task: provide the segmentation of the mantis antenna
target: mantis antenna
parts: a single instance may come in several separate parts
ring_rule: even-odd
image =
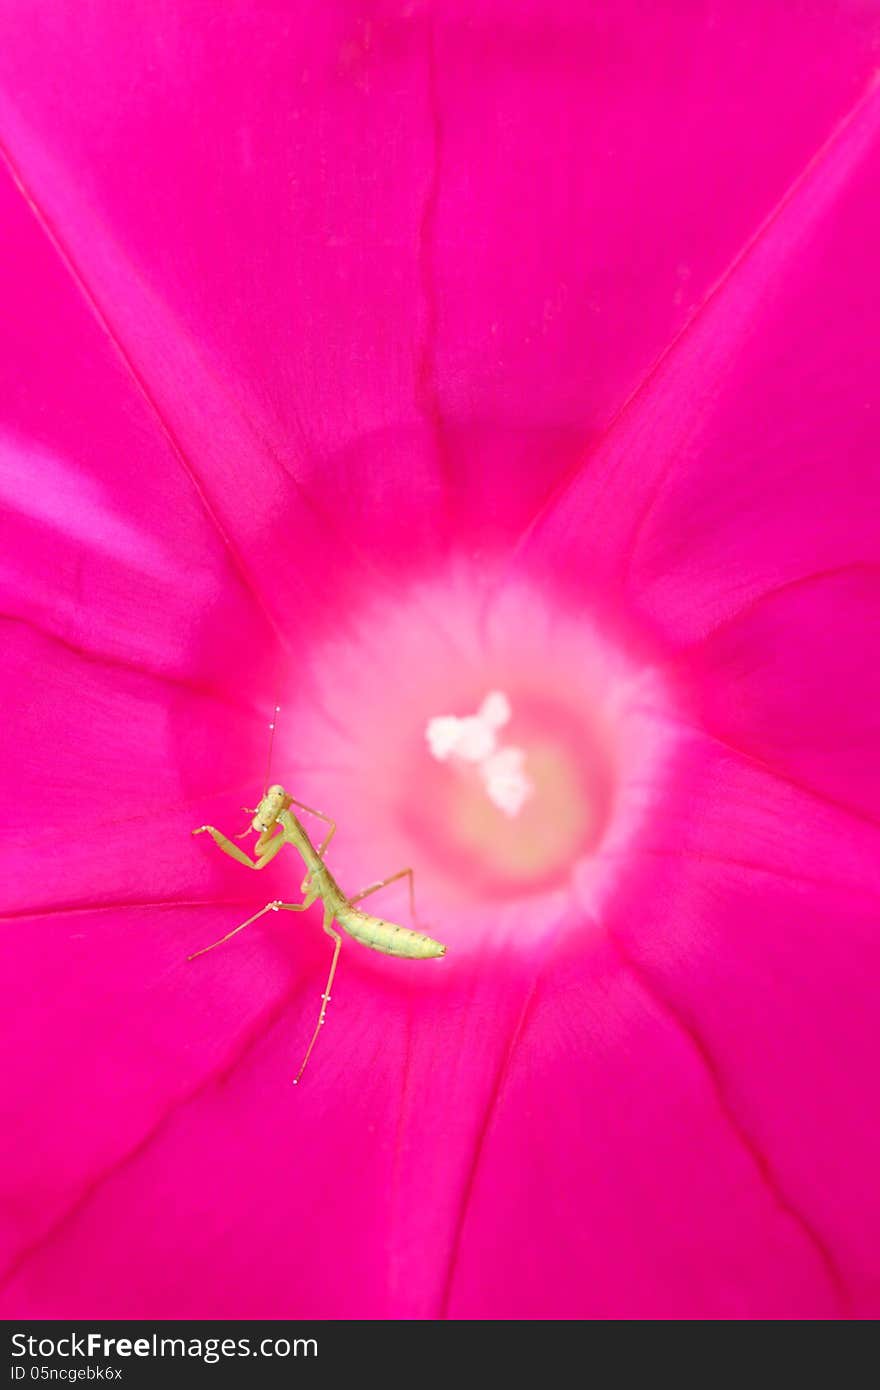
[[[267,796],[276,728],[281,707],[276,703],[274,707],[273,718],[269,724],[270,736],[266,768],[264,778],[263,798]],[[251,831],[250,821],[244,831],[234,836],[235,839],[245,839]],[[251,815],[255,814],[256,808],[241,807]]]
[[[268,790],[276,727],[280,710],[280,706],[276,703],[274,707],[273,718],[269,725],[270,735],[266,769],[264,780],[264,798]]]

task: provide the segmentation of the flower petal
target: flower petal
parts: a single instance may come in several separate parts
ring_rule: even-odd
[[[291,972],[269,934],[243,941],[233,960],[205,966],[185,961],[188,952],[219,937],[244,907],[146,903],[136,907],[64,911],[3,920],[0,944],[9,991],[3,1013],[8,1047],[20,1064],[7,1068],[2,1095],[2,1154],[4,1214],[0,1239],[0,1269],[5,1277],[85,1200],[97,1178],[139,1148],[167,1113],[210,1077],[215,1080],[288,998]],[[222,994],[213,986],[219,969],[225,982]]]
[[[8,19],[0,70],[7,94],[0,116],[11,157],[193,460],[219,515],[250,567],[270,541],[282,553],[285,526],[246,504],[256,488],[305,526],[304,500],[291,495],[290,474],[324,523],[350,534],[369,522],[377,549],[416,535],[423,559],[442,541],[438,502],[479,531],[479,544],[517,528],[586,442],[603,429],[857,96],[873,69],[875,22],[871,10],[708,3],[662,9],[634,0],[604,14],[571,2],[390,5],[273,11],[225,8],[205,26],[198,3],[154,5],[147,25],[135,9],[57,4],[36,14],[27,3]],[[376,452],[395,458],[376,486]],[[160,322],[175,330],[151,343]]]
[[[511,1049],[494,1112],[486,1116],[486,1137],[474,1156],[472,1184],[450,1272],[446,1310],[449,1317],[579,1319],[835,1318],[840,1308],[822,1256],[800,1222],[766,1185],[755,1155],[732,1122],[725,1097],[699,1051],[670,1014],[631,973],[614,948],[604,942],[579,960],[570,949],[542,979]]]
[[[461,457],[467,484],[461,503],[477,544],[486,545],[487,527],[515,523],[514,506],[530,507],[593,447],[826,138],[864,90],[876,67],[876,17],[835,6],[694,3],[660,6],[637,0],[606,6],[534,1],[449,7],[450,20],[437,24],[433,103],[437,139],[436,204],[432,259],[436,287],[438,400]],[[491,504],[469,510],[490,491]]]
[[[207,515],[181,463],[108,337],[6,172],[0,168],[0,211],[7,252],[0,260],[0,290],[6,310],[0,369],[4,407],[0,436],[0,603],[4,615],[44,628],[70,646],[180,681],[195,679],[228,692],[249,667],[255,675],[263,666],[257,651],[274,646],[259,604],[242,584],[211,518]],[[238,632],[241,664],[231,672],[228,657],[229,630]]]
[[[880,830],[814,798],[701,734],[683,749],[672,794],[658,794],[658,814],[648,820],[643,843],[630,853],[625,876],[602,910],[603,923],[646,989],[705,1053],[740,1131],[764,1161],[769,1183],[786,1206],[800,1215],[845,1299],[844,1313],[869,1316],[876,1311],[876,1252],[880,1228],[876,1173],[880,1159],[880,1125],[875,1104],[877,1066],[876,987],[880,956],[876,925],[880,891]]]
[[[265,764],[268,730],[245,709],[193,689],[97,658],[88,659],[22,621],[0,621],[4,648],[4,696],[9,708],[0,728],[0,841],[4,912],[25,913],[32,909],[224,895],[240,897],[242,873],[223,855],[206,855],[191,829],[253,800]]]
[[[844,124],[608,434],[586,467],[537,523],[518,557],[520,564],[564,575],[581,596],[593,590],[674,645],[694,642],[767,591],[828,568],[877,558],[880,537],[877,509],[865,504],[877,489],[877,423],[869,405],[876,395],[873,365],[878,347],[877,279],[872,247],[880,235],[880,212],[874,172],[880,141],[880,85],[876,85]]]
[[[123,1119],[77,1139],[75,1157],[85,1150],[87,1182],[64,1161],[64,1184],[53,1178],[53,1155],[64,1136],[43,1109],[32,1121],[39,1176],[28,1188],[52,1197],[51,1220],[38,1206],[26,1209],[33,1226],[6,1278],[1,1305],[21,1316],[57,1308],[67,1315],[198,1316],[432,1316],[439,1306],[454,1220],[485,1105],[491,1103],[493,1080],[528,983],[519,967],[484,976],[459,965],[454,977],[412,977],[418,963],[378,959],[346,942],[326,1028],[300,1087],[290,1084],[315,1019],[330,954],[318,918],[274,917],[201,961],[175,966],[174,956],[195,927],[188,921],[139,913],[126,916],[127,933],[86,920],[86,945],[104,992],[126,979],[128,1027],[119,1043],[120,1063],[94,1055],[103,1031],[114,1037],[117,1002],[102,1019],[100,997],[68,1001],[72,1059],[55,1083],[45,1049],[35,1049],[34,1070],[52,1097],[65,1084],[60,1113],[91,1113],[96,1091],[125,1091]],[[201,965],[196,1015],[188,1025],[179,1010]],[[117,1263],[136,1236],[139,1258],[120,1282]],[[28,1006],[23,1042],[39,1028],[35,1007]]]
[[[880,568],[857,566],[795,581],[756,601],[682,659],[677,670],[710,732],[823,796],[880,820],[880,779],[877,765],[880,719]]]

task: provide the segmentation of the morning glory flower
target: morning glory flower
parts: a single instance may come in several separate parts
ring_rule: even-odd
[[[37,5],[7,4],[0,64],[0,217],[4,226],[0,550],[4,652],[4,1013],[2,1307],[5,1317],[815,1319],[877,1316],[880,1137],[877,1102],[880,861],[878,749],[878,156],[877,17],[870,6],[777,3],[428,3]],[[449,951],[437,961],[394,960],[344,940],[331,1011],[300,1087],[290,1085],[315,1019],[330,957],[318,914],[269,913],[208,956],[186,959],[276,898],[297,902],[303,868],[287,850],[256,876],[190,833],[207,822],[236,835],[265,785],[272,722],[271,779],[338,822],[327,860],[347,893],[412,866],[420,921]],[[409,926],[406,880],[367,901]]]

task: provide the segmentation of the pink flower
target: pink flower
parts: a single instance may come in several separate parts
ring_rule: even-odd
[[[860,5],[469,3],[72,5],[9,4],[0,61],[4,323],[0,474],[6,711],[3,728],[7,1062],[2,1107],[2,1306],[5,1316],[831,1318],[878,1315],[878,901],[880,897],[877,184],[876,14]],[[330,956],[318,915],[270,914],[206,958],[185,959],[276,896],[297,902],[301,871],[287,851],[258,879],[189,832],[206,820],[233,834],[263,785],[270,710],[281,705],[272,776],[339,821],[331,864],[348,892],[412,862],[426,924],[450,949],[443,961],[390,960],[345,941],[329,1019],[299,1091],[289,1085],[312,1027]],[[492,693],[511,708],[484,739],[433,757],[425,732],[435,718],[475,719]],[[375,909],[406,923],[406,885],[394,885]]]

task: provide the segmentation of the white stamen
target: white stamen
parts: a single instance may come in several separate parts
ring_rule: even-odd
[[[457,756],[468,762],[479,763],[494,751],[497,741],[495,732],[491,725],[486,724],[479,715],[466,717],[459,721],[458,737],[454,751]]]
[[[525,754],[523,749],[513,746],[506,746],[481,763],[480,772],[489,800],[510,818],[517,816],[526,802],[534,793],[534,785],[524,770]]]
[[[476,766],[488,796],[494,805],[509,817],[516,817],[534,791],[534,785],[524,770],[525,750],[514,746],[498,746],[497,730],[509,722],[512,715],[510,702],[504,692],[492,691],[484,699],[477,714],[463,717],[444,715],[429,720],[426,729],[426,737],[431,754],[440,761],[456,759]]]
[[[426,737],[432,754],[438,761],[446,761],[452,754],[458,741],[460,720],[452,716],[438,716],[429,721],[426,730]]]
[[[503,691],[493,691],[488,694],[481,705],[478,716],[482,721],[491,727],[497,729],[509,722],[512,712],[509,700]]]
[[[426,736],[432,755],[440,761],[446,761],[453,755],[467,762],[478,763],[494,751],[497,741],[494,726],[484,720],[481,714],[460,718],[453,716],[440,716],[430,720],[426,728]]]

